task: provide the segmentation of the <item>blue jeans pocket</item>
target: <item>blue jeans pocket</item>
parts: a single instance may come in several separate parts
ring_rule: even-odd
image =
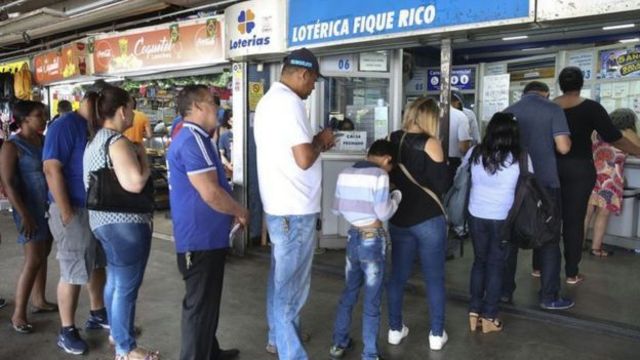
[[[374,237],[376,238],[362,239],[358,248],[358,253],[360,261],[365,262],[384,262],[385,258],[386,248],[386,244],[384,240],[378,237]]]

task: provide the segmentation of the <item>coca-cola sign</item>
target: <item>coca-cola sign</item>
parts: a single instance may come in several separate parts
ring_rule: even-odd
[[[96,74],[111,74],[153,70],[169,70],[177,68],[195,67],[224,62],[222,31],[222,16],[205,19],[200,19],[133,30],[121,33],[111,34],[97,37],[95,41],[94,64]]]
[[[39,84],[47,84],[63,80],[72,79],[81,76],[90,74],[90,68],[87,63],[86,45],[82,42],[75,42],[63,46],[55,50],[39,54],[34,57],[34,74],[35,82]]]

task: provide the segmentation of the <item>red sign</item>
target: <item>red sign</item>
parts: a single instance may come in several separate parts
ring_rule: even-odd
[[[86,55],[86,48],[85,44],[81,42],[77,42],[66,45],[56,50],[36,55],[34,59],[35,82],[39,84],[47,84],[58,81],[69,79],[87,74]]]
[[[96,74],[107,74],[154,70],[168,70],[214,64],[224,62],[223,44],[223,31],[222,16],[206,19],[200,19],[133,30],[115,35],[111,34],[96,38],[95,42],[94,63]]]

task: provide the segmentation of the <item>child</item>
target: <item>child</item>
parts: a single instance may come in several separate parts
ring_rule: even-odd
[[[356,304],[360,288],[364,285],[363,326],[363,359],[380,359],[377,348],[377,341],[379,329],[381,300],[383,285],[387,236],[382,224],[395,213],[401,200],[401,194],[398,189],[389,193],[389,173],[392,168],[396,151],[388,140],[377,140],[371,145],[366,159],[343,171],[338,178],[333,208],[335,215],[341,214],[351,225],[348,235],[346,255],[346,284],[338,306],[333,336],[333,344],[330,350],[330,359],[341,359],[347,351],[352,348],[353,342],[349,337],[352,310]]]

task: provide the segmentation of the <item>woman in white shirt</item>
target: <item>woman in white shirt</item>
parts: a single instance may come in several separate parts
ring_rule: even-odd
[[[502,243],[501,232],[513,203],[517,181],[520,173],[518,160],[522,152],[517,121],[511,113],[495,113],[488,126],[483,141],[466,155],[464,161],[471,163],[471,186],[469,204],[469,227],[474,249],[474,261],[471,273],[470,284],[471,299],[469,311],[469,320],[471,332],[481,326],[484,333],[502,330],[502,323],[497,317],[506,249]],[[530,159],[528,168],[532,172]]]

